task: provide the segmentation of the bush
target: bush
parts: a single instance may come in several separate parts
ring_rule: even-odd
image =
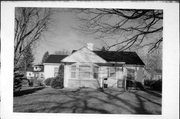
[[[32,78],[30,79],[29,80],[29,87],[33,87],[33,85],[34,79]]]
[[[39,79],[37,79],[36,84],[36,86],[44,86],[43,80]]]
[[[24,75],[20,73],[15,72],[17,73],[15,73],[14,71],[14,85],[13,90],[15,91],[19,91],[22,87],[22,82]]]
[[[51,86],[51,81],[55,78],[53,77],[49,78],[47,78],[44,82],[45,85],[47,86]]]
[[[53,78],[50,85],[51,85],[52,88],[63,88],[63,77],[62,77],[56,76],[58,77]]]
[[[151,89],[158,91],[162,91],[162,80],[145,80],[144,85],[149,87]]]
[[[158,91],[162,91],[162,80],[158,80],[151,85],[152,89]]]

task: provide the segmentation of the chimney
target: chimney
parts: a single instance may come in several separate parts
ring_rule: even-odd
[[[91,43],[87,43],[87,48],[92,51],[93,51],[93,45],[95,44]]]

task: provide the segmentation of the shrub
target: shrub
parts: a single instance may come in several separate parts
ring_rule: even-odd
[[[14,85],[13,90],[15,91],[19,91],[22,87],[22,80],[24,76],[23,74],[16,72],[14,72]]]
[[[33,87],[33,85],[34,79],[32,78],[30,79],[29,80],[29,87]]]
[[[29,85],[29,80],[26,78],[25,77],[22,81],[22,86],[24,87],[28,87]]]
[[[59,68],[58,72],[58,76],[52,79],[51,83],[51,87],[54,88],[63,88],[64,74],[64,65],[60,65]]]
[[[162,80],[145,80],[144,85],[149,87],[151,89],[158,91],[162,91]]]
[[[44,83],[46,86],[50,86],[51,85],[51,81],[55,78],[52,77],[51,78],[47,78],[44,82]]]
[[[151,86],[153,90],[162,91],[162,80],[158,80],[151,85]]]
[[[51,80],[51,84],[50,84],[52,88],[63,88],[63,77],[60,77],[58,76],[56,77]]]
[[[39,87],[40,86],[44,86],[43,80],[39,79],[35,79],[34,82],[34,86]]]

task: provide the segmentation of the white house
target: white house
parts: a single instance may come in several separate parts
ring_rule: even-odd
[[[125,82],[124,83],[124,79],[134,80],[143,83],[144,81],[143,70],[144,72],[144,64],[143,62],[138,55],[134,52],[128,52],[122,51],[124,52],[108,51],[94,51],[93,48],[93,44],[88,44],[87,47],[84,47],[78,50],[74,51],[68,56],[55,56],[59,58],[60,59],[56,62],[46,62],[44,65],[44,70],[45,78],[56,76],[56,73],[60,64],[64,64],[64,87],[69,88],[88,87],[95,88],[102,87],[106,85],[108,87],[123,87]],[[56,57],[54,56],[49,56],[52,57]]]
[[[33,67],[31,67],[26,70],[26,75],[27,79],[29,79],[34,78]]]
[[[63,59],[68,56],[66,55],[49,55],[49,56],[46,60],[44,64],[43,62],[44,68],[44,75],[45,79],[57,76],[58,72],[58,69],[61,64],[62,64],[61,61]]]
[[[27,69],[26,74],[27,79],[32,79],[33,78],[40,79],[44,79],[44,66],[42,65],[36,64],[38,65],[33,65],[33,66]]]

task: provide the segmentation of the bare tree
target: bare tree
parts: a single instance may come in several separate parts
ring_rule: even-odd
[[[34,56],[32,52],[32,48],[31,47],[27,47],[23,53],[23,56],[19,62],[20,63],[19,67],[24,71],[28,70],[26,69],[32,67],[34,59]]]
[[[25,51],[27,48],[32,46],[36,41],[40,39],[40,37],[44,31],[46,31],[50,22],[51,11],[50,9],[36,8],[16,8],[15,11],[15,29],[14,46],[14,64],[15,68],[19,67],[20,61],[23,57],[23,55]]]
[[[149,51],[149,52],[154,50],[159,47],[163,40],[162,35],[163,28],[162,24],[163,18],[163,12],[162,10],[142,9],[77,9],[78,15],[78,19],[79,19],[81,23],[78,29],[86,33],[95,34],[96,38],[102,39],[106,39],[118,38],[118,40],[113,44],[108,44],[108,49],[110,49],[114,47],[119,47],[118,51],[122,50],[126,50],[134,46],[135,46],[140,48],[145,46],[149,46],[151,47]]]
[[[147,55],[144,61],[145,61],[146,65],[146,67],[147,69],[156,70],[158,69],[159,71],[159,69],[162,70],[162,54],[161,49],[159,49],[155,51],[154,52]]]

